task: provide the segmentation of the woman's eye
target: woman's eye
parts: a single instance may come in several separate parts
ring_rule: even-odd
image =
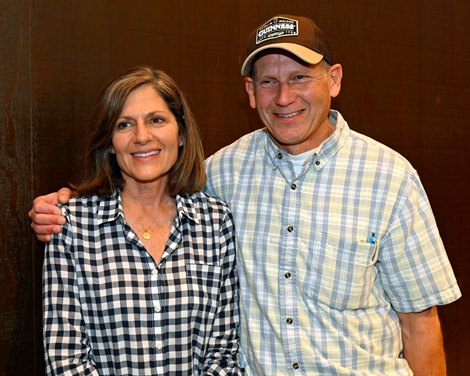
[[[129,122],[125,121],[121,121],[119,122],[118,122],[116,127],[118,128],[116,129],[125,129],[131,126],[131,124]]]
[[[149,119],[148,124],[154,126],[159,126],[163,124],[165,120],[165,119],[160,116],[156,116],[158,117],[153,117]]]

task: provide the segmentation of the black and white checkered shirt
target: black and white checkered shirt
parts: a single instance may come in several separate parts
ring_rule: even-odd
[[[120,195],[116,193],[113,197],[101,198],[96,197],[72,199],[68,205],[61,207],[68,220],[61,233],[57,235],[47,244],[43,271],[44,339],[47,375],[242,375],[238,360],[238,282],[235,253],[235,236],[231,212],[225,204],[202,193],[177,197],[177,214],[166,248],[159,265],[155,263],[123,217]]]

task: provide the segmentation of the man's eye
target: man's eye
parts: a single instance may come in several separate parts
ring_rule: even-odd
[[[264,88],[268,88],[273,87],[276,85],[276,81],[272,79],[263,79],[258,82],[258,85]]]
[[[308,83],[311,77],[307,75],[302,74],[298,74],[300,75],[297,75],[292,78],[291,77],[290,84],[293,85],[300,85]]]

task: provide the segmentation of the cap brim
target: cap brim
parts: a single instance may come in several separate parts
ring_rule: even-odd
[[[291,43],[275,43],[271,44],[265,45],[253,51],[245,60],[242,66],[241,73],[244,76],[249,75],[253,61],[258,53],[267,49],[281,49],[289,52],[296,56],[300,59],[309,64],[317,64],[323,59],[323,55],[320,54],[310,49],[300,45]]]

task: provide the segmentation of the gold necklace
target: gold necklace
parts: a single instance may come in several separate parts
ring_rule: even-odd
[[[141,222],[144,216],[141,217],[136,219],[132,221],[141,229],[142,233],[142,238],[146,240],[150,240],[152,235],[150,231],[142,226]],[[129,217],[132,217],[132,212],[126,204],[122,201],[123,207],[123,208],[127,208],[127,211],[129,215]],[[158,214],[150,221],[150,226],[155,223],[157,218],[159,214]]]
[[[141,222],[144,216],[140,217],[132,221],[142,230],[142,238],[146,240],[150,240],[152,236],[152,235],[149,229],[144,228],[141,224]],[[149,226],[158,222],[157,219],[160,214],[157,211],[157,215],[150,221],[150,225]],[[127,208],[128,215],[129,214],[132,218],[132,212],[126,204],[122,201],[123,208]],[[174,217],[172,217],[168,223],[169,224],[171,225],[174,219]]]
[[[147,230],[145,230],[138,222],[138,224],[142,231],[143,231],[142,236],[145,240],[147,240],[151,239],[151,233]]]

